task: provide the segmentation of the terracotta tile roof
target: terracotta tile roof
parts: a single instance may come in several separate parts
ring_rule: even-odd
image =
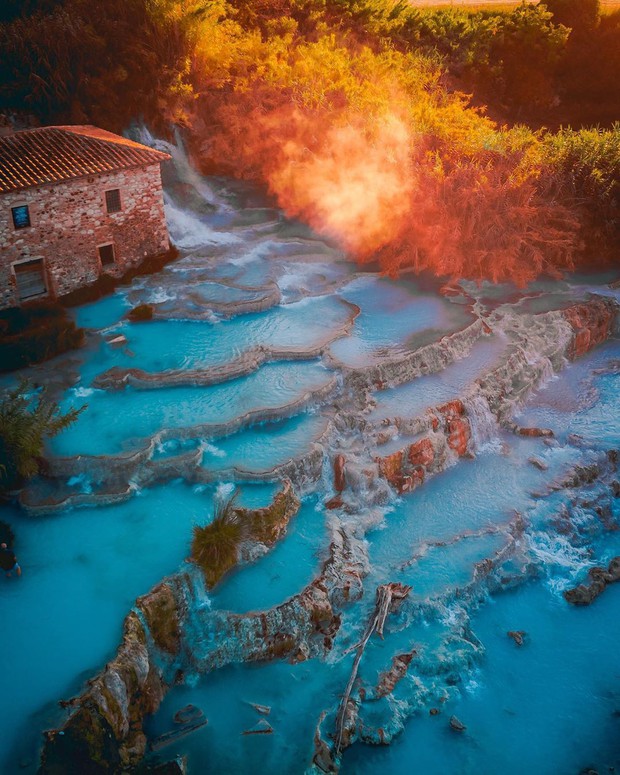
[[[171,157],[164,153],[93,126],[51,126],[20,131],[0,137],[0,193],[5,193],[43,184],[56,182],[160,162]]]

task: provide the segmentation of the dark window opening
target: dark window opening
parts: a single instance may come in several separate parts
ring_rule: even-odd
[[[113,264],[115,261],[115,253],[113,244],[106,244],[108,245],[103,245],[98,248],[100,260],[102,266]]]
[[[108,213],[115,213],[121,211],[121,204],[120,189],[113,189],[105,192],[106,206]]]
[[[29,207],[26,205],[12,207],[12,218],[15,229],[19,229],[29,227],[31,224],[29,212]]]
[[[43,261],[42,259],[34,259],[13,265],[15,276],[18,294],[20,301],[45,294],[47,291]]]

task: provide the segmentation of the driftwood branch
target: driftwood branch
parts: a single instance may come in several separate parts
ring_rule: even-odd
[[[351,693],[357,676],[359,665],[368,642],[375,631],[382,639],[385,621],[389,612],[394,609],[393,604],[399,604],[408,594],[412,587],[398,583],[388,583],[377,588],[375,606],[363,637],[356,647],[357,650],[348,683],[342,697],[336,718],[334,756],[338,758],[342,749],[342,737]]]

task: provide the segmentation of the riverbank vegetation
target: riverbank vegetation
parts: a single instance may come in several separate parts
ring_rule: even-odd
[[[0,311],[0,372],[16,370],[80,347],[84,341],[85,334],[83,329],[78,328],[63,306],[55,302],[34,302],[28,306]]]
[[[172,125],[184,126],[195,161],[206,172],[223,172],[263,183],[288,215],[299,217],[335,240],[358,261],[376,262],[387,273],[428,270],[445,276],[526,282],[542,273],[555,273],[608,260],[618,250],[620,222],[620,125],[612,123],[620,118],[620,13],[601,15],[597,0],[547,0],[546,5],[525,5],[509,10],[422,9],[391,0],[107,0],[96,7],[85,0],[32,1],[7,7],[0,33],[0,109],[27,109],[43,122],[90,122],[118,131],[141,118],[163,133]]]
[[[44,392],[35,392],[31,384],[23,380],[17,387],[5,390],[0,396],[0,493],[16,488],[25,480],[40,472],[46,466],[43,455],[45,440],[57,435],[75,422],[80,413],[85,408],[71,409],[63,414],[57,402],[49,399]]]

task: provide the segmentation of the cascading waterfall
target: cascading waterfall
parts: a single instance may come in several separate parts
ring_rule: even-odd
[[[463,400],[465,407],[466,414],[468,418],[471,430],[473,451],[476,452],[482,451],[488,443],[499,439],[500,434],[500,430],[496,416],[491,411],[489,407],[488,402],[478,391],[472,395],[466,396]]]
[[[612,330],[599,326],[608,341],[568,363],[576,325],[539,294],[535,311],[515,289],[475,289],[446,298],[432,281],[393,281],[358,271],[319,236],[265,208],[242,209],[223,181],[208,181],[193,169],[179,138],[171,144],[140,130],[140,139],[169,153],[173,159],[165,175],[167,217],[181,257],[161,272],[76,311],[93,345],[74,354],[71,371],[53,362],[37,370],[37,380],[53,379],[66,404],[89,404],[72,430],[52,443],[49,475],[24,492],[23,504],[44,521],[2,505],[0,516],[15,525],[24,576],[3,598],[3,623],[12,637],[3,639],[0,657],[18,668],[3,680],[13,704],[0,757],[0,770],[35,772],[42,728],[70,726],[46,743],[46,756],[75,730],[70,719],[81,702],[37,716],[61,698],[87,691],[84,712],[104,713],[102,702],[132,718],[114,739],[128,761],[151,739],[174,730],[173,714],[190,703],[201,708],[210,722],[166,750],[187,755],[191,772],[304,772],[312,761],[361,775],[382,771],[405,775],[414,759],[421,772],[518,774],[527,768],[539,775],[620,766],[613,723],[620,659],[613,643],[620,602],[613,584],[589,609],[570,609],[562,593],[620,552],[617,458],[607,452],[620,438],[619,345]],[[194,525],[208,525],[221,492],[239,486],[243,508],[268,508],[286,478],[304,502],[273,545],[247,548],[248,562],[207,591],[204,575],[187,559]],[[352,654],[370,618],[377,589],[390,584],[412,589],[385,617],[383,639],[373,634],[364,648],[345,721],[349,745],[332,750],[339,701],[351,677]],[[568,279],[557,284],[563,305],[590,303],[595,284]],[[157,319],[137,325],[124,319],[128,307],[154,302]],[[85,688],[82,677],[104,664],[117,665]],[[148,676],[138,693],[122,682],[126,675]],[[273,733],[255,734],[261,707]],[[124,645],[111,662],[127,614]],[[127,340],[119,346],[109,343],[111,332]]]

